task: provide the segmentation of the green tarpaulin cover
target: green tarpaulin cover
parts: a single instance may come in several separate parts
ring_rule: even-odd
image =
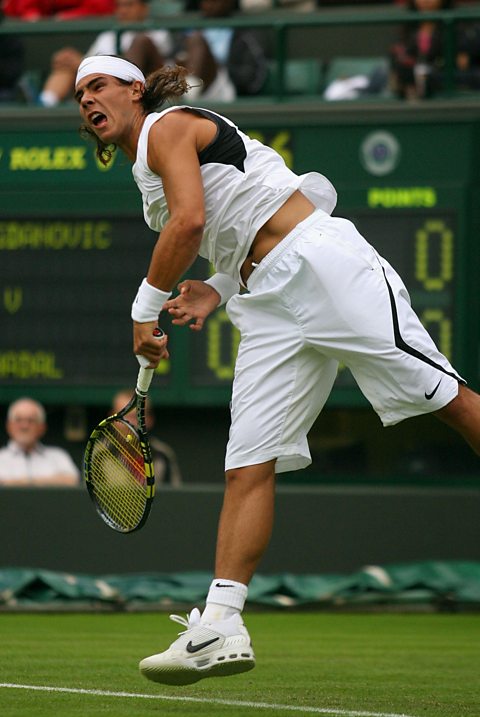
[[[480,562],[458,561],[429,561],[423,562],[381,566],[367,566],[349,575],[298,575],[287,573],[272,575],[256,575],[251,582],[248,599],[250,605],[273,607],[300,607],[309,605],[327,608],[332,607],[429,604],[434,606],[457,605],[480,606]],[[102,607],[134,609],[163,608],[168,609],[174,606],[191,606],[203,603],[213,575],[207,572],[161,573],[93,576],[24,568],[0,568],[0,609],[55,607]]]

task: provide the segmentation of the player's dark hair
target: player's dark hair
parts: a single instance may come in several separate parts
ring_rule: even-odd
[[[187,81],[187,71],[185,67],[176,65],[174,66],[165,66],[153,72],[147,77],[141,102],[146,114],[155,111],[164,104],[167,100],[184,95],[188,91],[190,87]]]
[[[146,79],[144,90],[141,100],[141,105],[146,115],[160,108],[167,100],[182,96],[190,87],[186,79],[187,73],[186,67],[176,66],[165,66],[151,73]],[[83,124],[80,128],[80,133],[83,137],[93,139],[97,144],[96,155],[101,164],[105,166],[109,164],[116,149],[116,145],[112,144],[108,145],[104,144],[90,128]],[[129,85],[134,83],[119,78],[115,78],[120,84]]]

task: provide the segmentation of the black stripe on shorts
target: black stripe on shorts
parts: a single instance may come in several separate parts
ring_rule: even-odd
[[[397,348],[429,365],[442,372],[452,377],[460,383],[466,386],[466,381],[461,378],[455,373],[449,371],[434,361],[406,343],[402,337],[400,331],[398,315],[393,291],[388,281],[384,267],[382,265],[382,269],[387,287],[390,301],[394,331],[395,344]]]

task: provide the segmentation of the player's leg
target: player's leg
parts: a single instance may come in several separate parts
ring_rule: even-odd
[[[296,242],[301,261],[288,288],[289,301],[295,302],[295,311],[309,342],[328,356],[332,356],[349,368],[362,391],[387,427],[409,417],[438,411],[453,403],[446,413],[465,433],[466,410],[472,413],[473,407],[462,398],[455,401],[463,380],[436,346],[411,307],[408,293],[400,277],[388,263],[380,257],[349,221],[329,217],[310,229]],[[302,300],[302,296],[318,296],[320,311]],[[475,443],[475,430],[472,426],[469,440]]]
[[[268,544],[273,526],[275,483],[275,460],[269,462],[227,471],[225,494],[219,524],[216,554],[215,577],[210,587],[206,607],[202,615],[197,610],[193,611],[185,625],[188,629],[166,651],[142,660],[139,668],[147,678],[166,684],[188,684],[208,676],[223,676],[244,672],[255,667],[255,658],[250,638],[241,616],[247,595],[248,585],[255,569]]]
[[[386,260],[380,257],[349,221],[327,218],[321,239],[308,241],[303,251],[304,260],[311,266],[308,276],[314,280],[309,285],[299,271],[296,275],[301,278],[300,290],[312,295],[322,295],[323,315],[329,316],[329,322],[319,323],[315,314],[304,319],[311,328],[310,336],[327,355],[333,355],[350,368],[360,387],[379,415],[384,425],[392,425],[406,418],[431,412],[462,435],[475,452],[480,455],[480,396],[468,388],[447,359],[438,349],[411,306],[409,296],[401,278]],[[314,289],[316,280],[321,291]]]
[[[273,527],[275,488],[275,460],[264,463],[226,471],[226,481],[224,499],[219,523],[215,565],[215,578],[230,579],[243,584],[248,585],[260,559],[268,545]]]
[[[267,463],[227,471],[224,502],[220,518],[217,544],[215,577],[209,590],[206,609],[201,617],[197,609],[193,610],[187,620],[182,622],[187,629],[166,651],[144,659],[140,664],[141,673],[149,679],[166,684],[189,684],[208,676],[222,676],[244,672],[255,667],[255,658],[249,635],[240,616],[247,596],[247,585],[270,539],[273,521],[275,484],[274,460]]]
[[[462,435],[466,441],[479,456],[480,454],[480,396],[468,388],[460,384],[457,396],[443,408],[434,413],[437,417]]]
[[[406,418],[431,412],[461,435],[476,453],[480,456],[480,396],[465,386],[446,357],[440,352],[411,307],[407,291],[400,277],[384,259],[379,258],[379,264],[375,270],[365,273],[362,280],[357,286],[352,284],[350,293],[353,303],[363,307],[361,312],[367,319],[362,319],[356,309],[346,309],[349,301],[340,303],[342,314],[356,327],[358,344],[352,343],[352,350],[347,350],[339,356],[350,368],[363,392],[370,401],[385,425],[392,425]],[[372,323],[369,318],[369,314],[376,320]]]
[[[244,300],[239,297],[236,310],[229,305],[229,313],[234,316],[243,336],[238,353],[232,399],[232,421],[226,459],[226,486],[218,533],[215,576],[210,588],[204,613],[192,612],[186,625],[187,631],[164,652],[145,659],[140,664],[141,671],[148,679],[169,684],[186,684],[208,676],[227,675],[252,669],[255,659],[249,637],[241,616],[250,579],[269,541],[273,522],[275,473],[306,466],[311,463],[306,434],[328,397],[336,374],[337,364],[305,346],[301,329],[295,323],[293,332],[285,315],[283,323],[277,311],[276,321],[262,322],[263,309],[251,293],[248,297],[249,310],[242,310]]]
[[[364,394],[370,401],[385,426],[393,425],[407,418],[428,413],[443,412],[450,403],[452,407],[443,414],[460,427],[461,417],[467,405],[463,388],[464,381],[457,373],[448,360],[438,349],[411,306],[407,291],[400,277],[385,260],[379,259],[380,269],[370,273],[364,288],[364,302],[366,307],[376,305],[374,328],[370,327],[368,321],[358,321],[358,342],[355,353],[347,349],[344,359]]]
[[[275,474],[304,467],[311,462],[307,439],[309,429],[325,404],[336,376],[338,364],[305,345],[303,333],[296,321],[291,322],[275,301],[274,317],[265,307],[265,295],[258,300],[252,292],[248,297],[229,304],[229,313],[236,326],[241,329],[243,338],[238,352],[232,398],[232,422],[226,456],[226,486],[218,533],[215,573],[201,621],[207,623],[227,617],[235,610],[241,612],[247,593],[247,586],[270,540],[274,516]],[[245,302],[249,308],[238,311]]]

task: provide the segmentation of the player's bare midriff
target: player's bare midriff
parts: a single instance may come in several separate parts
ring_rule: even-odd
[[[250,248],[249,254],[242,265],[241,272],[242,281],[246,283],[254,268],[254,264],[259,264],[266,255],[292,231],[298,224],[309,216],[315,209],[314,205],[297,189],[266,223],[258,231]]]

